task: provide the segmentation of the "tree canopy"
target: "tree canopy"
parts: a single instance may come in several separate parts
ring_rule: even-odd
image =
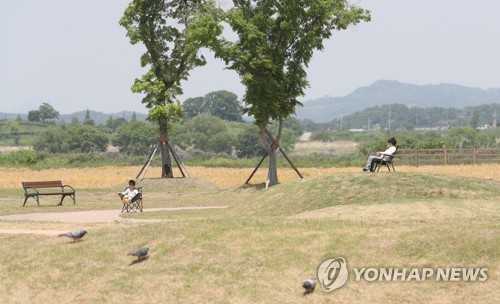
[[[195,67],[204,65],[207,61],[199,52],[201,42],[192,38],[192,31],[200,30],[189,25],[203,15],[205,6],[209,1],[187,0],[164,1],[160,0],[133,0],[126,9],[119,23],[127,29],[127,34],[132,44],[143,43],[147,51],[141,57],[141,66],[150,68],[140,79],[136,79],[132,87],[132,91],[145,94],[142,101],[150,111],[150,119],[161,124],[171,121],[180,119],[182,112],[180,106],[176,101],[176,97],[182,93],[181,81],[187,79],[191,70]],[[206,24],[205,35],[196,35],[197,38],[210,39],[209,32],[220,33],[220,28],[217,23]]]
[[[34,122],[41,122],[45,124],[46,120],[56,119],[60,116],[59,112],[54,109],[50,104],[46,103],[42,103],[39,108],[38,110],[32,110],[28,112],[28,120]]]
[[[240,102],[238,100],[237,95],[231,92],[223,90],[211,92],[202,97],[187,98],[183,104],[185,116],[183,117],[187,120],[202,114],[215,116],[228,121],[242,121],[242,110]]]
[[[330,38],[334,30],[345,30],[349,25],[370,19],[368,12],[343,0],[233,0],[234,7],[228,10],[224,15],[224,19],[239,37],[235,42],[222,38],[215,50],[216,56],[224,60],[230,69],[234,70],[240,75],[242,82],[246,87],[246,93],[244,99],[246,112],[254,117],[259,125],[266,124],[271,120],[283,119],[294,113],[295,107],[301,103],[296,98],[305,94],[304,90],[308,85],[306,69],[312,57],[315,50],[323,50],[323,40]]]

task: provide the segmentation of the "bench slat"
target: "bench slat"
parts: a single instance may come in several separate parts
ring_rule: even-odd
[[[74,192],[70,191],[72,192],[42,192],[34,193],[31,195],[58,195],[69,194],[73,194]]]
[[[58,180],[60,181],[42,181],[26,182],[22,182],[24,188],[28,187],[39,188],[61,187],[62,187],[62,181]]]

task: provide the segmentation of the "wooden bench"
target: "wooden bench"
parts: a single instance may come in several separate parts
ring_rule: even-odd
[[[74,204],[76,204],[75,197],[76,193],[74,188],[68,185],[63,185],[61,180],[57,181],[42,181],[26,182],[22,182],[23,188],[25,191],[24,195],[25,199],[24,200],[23,207],[25,206],[27,199],[31,197],[35,199],[39,206],[39,196],[44,195],[61,195],[61,202],[57,205],[62,205],[63,200],[66,196],[70,196],[73,200]]]

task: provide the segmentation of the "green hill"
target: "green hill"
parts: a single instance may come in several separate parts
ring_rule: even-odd
[[[228,211],[238,215],[261,216],[290,216],[334,206],[358,204],[408,203],[420,201],[445,200],[496,200],[500,195],[500,182],[489,180],[461,177],[446,176],[418,173],[404,173],[400,172],[396,174],[382,174],[351,173],[322,176],[306,180],[298,181],[276,186],[264,191],[256,191],[252,189],[242,190],[243,197],[239,203],[233,205]]]

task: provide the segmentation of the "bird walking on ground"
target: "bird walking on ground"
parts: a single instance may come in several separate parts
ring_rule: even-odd
[[[310,279],[307,279],[302,282],[302,286],[305,290],[303,294],[304,296],[313,292],[315,292],[314,291],[316,284],[316,279],[312,278],[308,278]]]
[[[80,240],[86,233],[87,235],[87,231],[83,230],[75,230],[65,233],[57,235],[59,236],[63,236],[67,237],[72,238],[75,243],[77,241],[75,240]]]
[[[140,259],[144,258],[148,255],[149,249],[150,248],[144,247],[135,250],[129,253],[128,254],[128,255],[133,256],[137,256],[139,260]]]

